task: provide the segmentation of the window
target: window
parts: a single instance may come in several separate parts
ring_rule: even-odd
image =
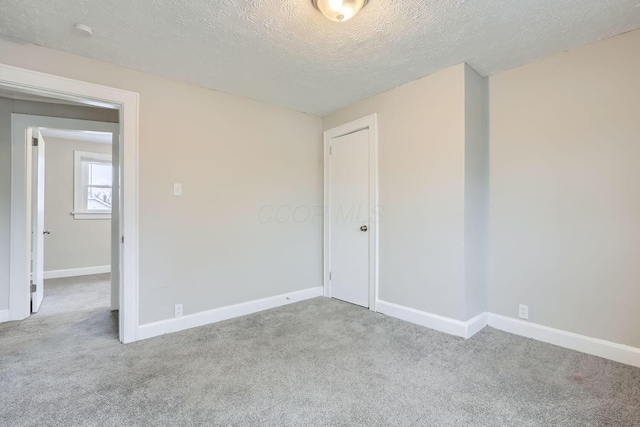
[[[75,219],[110,219],[111,215],[113,195],[112,192],[112,158],[110,154],[94,153],[75,151],[74,154],[75,159],[74,164],[74,210],[73,214]]]

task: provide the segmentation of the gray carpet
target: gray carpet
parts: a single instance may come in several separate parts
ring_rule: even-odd
[[[164,425],[295,426],[640,426],[640,369],[624,365],[486,328],[472,339],[466,341],[334,300],[319,298],[233,320],[128,345],[118,344],[116,317],[109,312],[108,275],[46,281],[46,298],[39,313],[24,321],[0,324],[0,426],[93,425],[97,426]]]

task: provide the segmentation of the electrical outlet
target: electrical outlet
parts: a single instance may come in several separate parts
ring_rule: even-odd
[[[519,307],[519,317],[523,319],[528,320],[528,306],[526,305],[520,304]]]
[[[181,304],[176,304],[174,308],[174,317],[178,318],[183,316],[183,305]]]
[[[174,187],[173,192],[174,196],[182,196],[182,184],[180,183],[174,183]]]

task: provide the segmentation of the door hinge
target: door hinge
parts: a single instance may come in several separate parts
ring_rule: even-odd
[[[124,243],[124,236],[121,237],[121,242]]]
[[[329,279],[331,282],[332,278],[332,274],[330,271],[329,275]]]
[[[37,147],[38,145],[38,138],[34,138],[36,137],[32,138],[32,146]]]
[[[31,282],[30,289],[32,293],[36,292],[37,288],[36,284],[32,283]]]
[[[329,154],[332,155],[332,146],[330,146],[329,149]]]

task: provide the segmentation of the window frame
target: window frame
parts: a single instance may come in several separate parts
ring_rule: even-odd
[[[96,211],[89,211],[86,206],[85,184],[83,180],[83,175],[82,166],[83,160],[87,159],[110,164],[113,168],[112,154],[90,152],[74,150],[74,168],[73,191],[73,208],[72,216],[77,220],[111,219],[112,214],[112,210]],[[112,182],[109,188],[113,189],[113,174],[112,177]]]

